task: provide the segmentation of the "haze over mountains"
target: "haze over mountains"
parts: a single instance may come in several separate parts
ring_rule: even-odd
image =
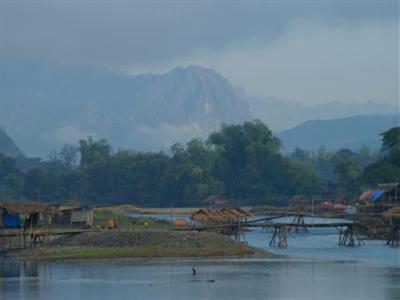
[[[3,63],[1,66],[0,93],[1,100],[0,115],[1,124],[21,148],[31,155],[44,155],[61,144],[74,142],[89,135],[99,138],[105,138],[118,147],[133,147],[137,149],[160,149],[168,146],[177,141],[184,141],[195,136],[202,136],[223,123],[240,123],[251,119],[248,104],[245,99],[238,95],[228,81],[214,71],[199,67],[176,68],[165,74],[159,75],[150,74],[135,76],[130,76],[122,73],[93,69],[76,70],[37,64],[11,64]]]
[[[27,158],[24,154],[14,142],[10,136],[0,127],[0,153],[6,157],[12,158],[16,160],[16,165],[21,171],[26,171],[38,165],[42,161],[38,158]]]
[[[337,119],[327,120],[317,120],[307,121],[291,129],[278,133],[278,137],[282,140],[285,152],[291,152],[297,147],[308,150],[312,150],[322,146],[332,150],[337,150],[343,148],[355,150],[367,145],[370,149],[379,149],[381,145],[381,138],[380,134],[388,129],[399,125],[399,115],[393,114],[391,115],[371,115],[355,116]]]
[[[97,69],[72,69],[64,67],[29,62],[17,63],[1,61],[0,66],[0,124],[28,156],[38,156],[45,157],[53,150],[66,143],[75,143],[80,139],[90,135],[96,138],[105,138],[116,147],[132,148],[140,150],[156,150],[165,149],[175,142],[184,142],[195,137],[204,137],[223,123],[231,124],[259,118],[276,132],[298,125],[307,120],[339,118],[353,115],[393,113],[398,109],[393,105],[386,105],[371,101],[363,103],[347,103],[335,102],[311,106],[286,102],[275,98],[259,98],[247,96],[244,90],[233,86],[224,78],[216,72],[207,68],[192,66],[183,68],[177,67],[164,74],[148,74],[133,76],[123,73]],[[369,122],[375,122],[373,117]]]
[[[15,158],[23,154],[22,153],[21,151],[18,147],[14,142],[0,126],[0,153],[8,157],[9,157]]]
[[[276,132],[286,130],[310,120],[326,120],[342,118],[359,115],[382,115],[399,113],[399,106],[386,103],[380,103],[372,100],[368,100],[364,102],[348,102],[334,101],[321,104],[309,105],[298,103],[288,102],[275,97],[259,98],[261,97],[247,97],[251,110],[251,115],[263,121],[268,123],[271,129]]]

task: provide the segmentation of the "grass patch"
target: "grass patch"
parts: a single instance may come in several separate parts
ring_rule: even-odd
[[[73,259],[106,258],[141,257],[194,257],[217,256],[244,256],[267,255],[263,250],[259,250],[237,242],[225,236],[212,233],[180,232],[157,230],[126,230],[124,231],[113,231],[83,234],[61,239],[44,247],[38,248],[28,251],[19,252],[17,255],[24,258],[35,259]]]
[[[125,229],[141,229],[145,227],[145,223],[148,223],[148,228],[159,229],[168,229],[172,227],[170,221],[153,218],[147,217],[141,217],[139,218],[127,216],[119,211],[115,211],[106,209],[94,209],[94,226],[97,228],[106,228],[106,220],[113,219],[116,224],[117,224],[118,228]]]
[[[46,259],[50,260],[69,259],[90,259],[111,258],[158,257],[198,257],[221,256],[261,256],[267,254],[261,250],[249,249],[245,246],[241,249],[234,249],[216,248],[210,249],[186,247],[177,249],[178,248],[168,248],[161,246],[142,246],[140,247],[66,247],[42,249],[35,249],[28,253],[21,254],[20,257],[26,257],[30,259]]]

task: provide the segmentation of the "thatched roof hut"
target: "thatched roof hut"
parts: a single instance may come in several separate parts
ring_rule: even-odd
[[[225,207],[221,208],[217,208],[213,209],[209,208],[203,208],[198,210],[192,214],[192,219],[196,224],[201,226],[205,226],[213,224],[229,223],[236,222],[245,220],[252,215],[248,212],[238,207]]]
[[[382,214],[386,217],[393,218],[400,218],[400,205],[398,206],[396,206],[389,209]]]
[[[26,215],[37,213],[50,213],[53,211],[51,208],[44,204],[39,202],[25,202],[5,201],[0,201],[0,210],[5,210],[9,213],[13,213],[28,214]]]

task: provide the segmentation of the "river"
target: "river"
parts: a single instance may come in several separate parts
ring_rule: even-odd
[[[337,246],[338,235],[336,229],[311,229],[309,234],[290,234],[288,240],[289,247],[285,249],[267,248],[272,233],[261,233],[258,228],[246,233],[246,240],[251,245],[264,248],[278,254],[278,257],[256,258],[224,258],[180,259],[136,259],[38,262],[32,261],[19,261],[8,258],[0,258],[0,299],[17,300],[110,299],[216,299],[270,299],[274,300],[305,299],[326,300],[330,299],[395,300],[400,299],[400,249],[387,247],[383,241],[367,240],[365,246],[350,248]],[[192,268],[196,268],[196,275],[192,275]],[[306,222],[320,221],[312,219]]]

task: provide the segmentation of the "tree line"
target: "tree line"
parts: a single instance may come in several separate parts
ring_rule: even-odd
[[[113,150],[112,146],[104,139],[96,140],[90,137],[80,141],[78,146],[66,145],[60,150],[52,153],[49,158],[27,172],[19,172],[14,159],[0,155],[0,198],[35,200],[57,202],[75,199],[83,202],[99,204],[132,202],[143,205],[164,206],[184,206],[201,205],[209,195],[220,195],[228,199],[233,199],[241,203],[280,204],[295,195],[320,195],[330,199],[338,198],[350,200],[364,188],[382,182],[391,182],[400,181],[400,127],[393,128],[382,134],[382,151],[373,153],[367,147],[355,152],[345,149],[337,151],[329,151],[323,148],[313,151],[297,149],[289,155],[283,155],[281,141],[259,120],[238,125],[223,125],[220,130],[209,135],[206,140],[194,139],[185,144],[175,143],[168,152],[141,152],[130,150]]]

